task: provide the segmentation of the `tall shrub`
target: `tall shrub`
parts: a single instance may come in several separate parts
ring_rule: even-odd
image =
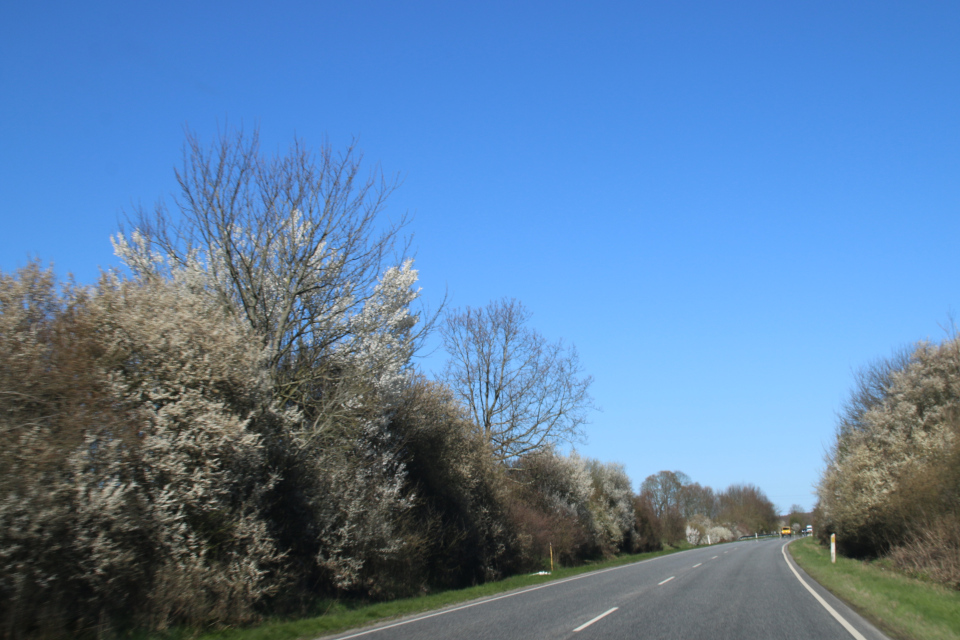
[[[904,542],[926,523],[932,523],[942,515],[955,512],[956,497],[960,497],[960,492],[948,482],[942,483],[938,478],[951,476],[933,472],[941,468],[945,453],[953,451],[958,439],[956,425],[960,412],[960,338],[953,337],[938,345],[921,343],[905,358],[897,358],[872,367],[872,372],[860,375],[838,428],[837,437],[818,487],[818,516],[823,534],[835,531],[843,551],[856,555],[877,555]]]
[[[496,579],[517,568],[519,559],[516,532],[508,515],[508,482],[504,468],[495,462],[485,441],[446,387],[417,377],[402,394],[390,422],[390,430],[398,442],[400,454],[405,470],[406,491],[414,498],[410,516],[422,548],[420,562],[405,573],[409,586],[425,589],[437,587],[460,587]]]
[[[128,282],[107,274],[92,290],[69,287],[59,296],[52,274],[32,264],[15,276],[0,275],[0,357],[5,363],[0,396],[5,475],[0,486],[0,600],[7,636],[37,632],[70,635],[84,629],[134,622],[160,628],[174,622],[245,621],[255,616],[255,604],[277,588],[272,571],[281,559],[260,513],[260,500],[272,482],[263,472],[261,439],[253,423],[284,418],[265,404],[260,348],[244,327],[229,319],[218,305],[182,283],[151,280]]]

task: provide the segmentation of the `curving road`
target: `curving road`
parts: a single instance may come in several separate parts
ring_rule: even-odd
[[[596,638],[613,639],[744,640],[748,639],[805,640],[833,639],[888,640],[887,637],[815,583],[787,557],[784,540],[773,539],[741,542],[690,550],[633,564],[582,575],[335,636],[340,639],[397,640],[449,638],[459,640],[517,640],[571,638],[581,640]]]

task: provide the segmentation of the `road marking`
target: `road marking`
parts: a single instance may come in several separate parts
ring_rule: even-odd
[[[674,579],[675,577],[676,576],[672,576],[668,578],[657,584],[660,586]]]
[[[573,630],[574,632],[578,632],[586,628],[617,610],[618,610],[618,607],[614,607],[603,613],[599,615],[587,622]]]
[[[789,542],[783,545],[781,549],[785,560],[788,566],[799,581],[834,618],[857,640],[866,640],[866,638],[827,603],[800,575],[788,558],[785,550]]]
[[[699,563],[695,565],[694,564],[692,568],[696,568],[702,565],[702,563]]]
[[[716,559],[720,556],[714,556],[710,559],[713,560],[711,559]]]
[[[382,631],[463,610],[496,601],[521,595],[538,590],[560,585],[569,582],[600,575],[608,572],[617,571],[663,559],[668,556],[658,556],[637,562],[581,574],[565,579],[547,582],[539,585],[462,605],[455,607],[411,618],[390,624],[362,631],[345,636],[341,636],[336,640],[347,640],[372,634]]]

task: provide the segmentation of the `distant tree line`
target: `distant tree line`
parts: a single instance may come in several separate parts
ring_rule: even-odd
[[[385,223],[380,213],[394,183],[377,176],[362,178],[358,152],[308,151],[297,141],[286,155],[261,154],[256,136],[239,133],[206,146],[188,135],[174,215],[163,206],[136,213],[132,228],[114,237],[115,248],[132,275],[107,272],[92,287],[60,282],[37,262],[0,278],[0,637],[104,637],[120,629],[248,624],[267,614],[298,615],[325,597],[390,598],[473,584],[548,566],[550,550],[563,565],[682,541],[694,516],[743,532],[770,529],[770,503],[756,487],[737,485],[718,495],[673,471],[649,477],[637,495],[623,466],[560,453],[561,444],[578,441],[593,401],[574,347],[548,341],[528,326],[529,311],[509,298],[484,307],[429,314],[419,304],[416,270],[399,245],[404,222]],[[437,323],[451,359],[441,381],[417,374],[411,360]]]
[[[886,556],[901,569],[960,589],[960,336],[954,333],[938,344],[922,342],[863,368],[857,373],[853,389],[839,415],[836,436],[818,487],[818,502],[814,512],[815,529],[824,540],[835,532],[840,551],[855,557]]]
[[[812,525],[813,520],[813,516],[812,512],[804,510],[802,506],[793,503],[789,512],[785,517],[785,523],[796,533]]]
[[[688,475],[680,471],[665,471],[647,477],[641,485],[640,499],[649,504],[661,527],[664,539],[671,543],[685,539],[694,544],[709,543],[734,539],[740,536],[774,531],[778,525],[779,519],[776,508],[760,488],[750,484],[735,484],[720,492],[716,492],[710,487],[692,481]]]

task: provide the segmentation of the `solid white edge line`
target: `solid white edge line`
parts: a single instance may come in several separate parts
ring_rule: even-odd
[[[561,580],[553,581],[518,591],[488,598],[456,607],[404,620],[391,624],[362,631],[346,636],[336,637],[336,640],[348,640],[427,619],[470,608],[491,602],[520,595],[541,589],[565,583],[631,567],[669,557],[675,554],[669,554],[601,570],[584,573]]]
[[[668,578],[657,584],[660,586],[674,579],[675,577],[676,576],[672,576]]]
[[[614,607],[599,615],[587,622],[573,630],[573,632],[578,632],[588,627],[603,618],[610,614],[618,609],[618,607]]]
[[[865,640],[867,639],[827,603],[800,575],[790,561],[786,553],[786,547],[789,542],[782,546],[781,551],[788,566],[799,581],[834,618],[857,640]]]

